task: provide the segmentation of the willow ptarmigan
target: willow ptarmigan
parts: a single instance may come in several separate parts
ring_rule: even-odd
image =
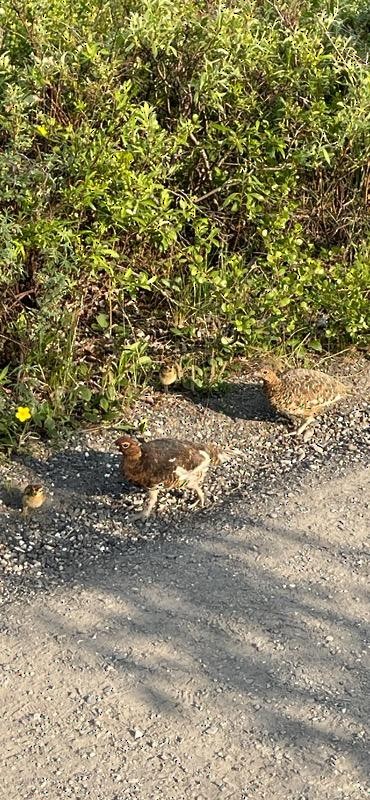
[[[39,509],[44,503],[46,499],[46,493],[42,485],[29,484],[23,491],[22,500],[22,511],[24,516],[28,515],[29,510]]]
[[[164,391],[168,393],[168,387],[173,384],[181,380],[183,374],[183,370],[180,364],[174,363],[175,364],[165,365],[161,367],[159,374],[159,378],[162,385]]]
[[[314,419],[318,415],[322,413],[349,393],[349,388],[337,379],[318,370],[308,369],[292,369],[286,372],[280,377],[272,370],[266,368],[258,371],[258,377],[263,380],[264,391],[272,407],[279,413],[291,419],[305,420],[296,433],[301,434]]]
[[[197,444],[170,438],[157,439],[146,442],[140,442],[128,435],[123,435],[115,443],[122,454],[121,469],[124,476],[131,483],[146,489],[148,493],[148,502],[140,515],[142,519],[148,519],[156,505],[160,491],[176,488],[190,489],[196,493],[202,508],[204,504],[204,494],[202,488],[203,481],[211,464],[220,464],[228,459],[227,453],[210,444]]]

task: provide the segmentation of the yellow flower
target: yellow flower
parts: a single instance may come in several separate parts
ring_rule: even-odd
[[[25,407],[19,406],[15,415],[17,419],[21,422],[25,422],[30,419],[32,415],[30,410],[29,407]]]

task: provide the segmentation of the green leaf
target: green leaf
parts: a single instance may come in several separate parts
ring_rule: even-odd
[[[96,321],[100,328],[105,329],[109,328],[109,320],[108,316],[104,313],[99,313],[96,318]]]
[[[150,356],[144,355],[142,356],[141,356],[137,359],[137,363],[141,366],[148,365],[152,364],[152,360]]]
[[[83,401],[88,402],[91,400],[92,395],[91,390],[86,386],[82,385],[78,387],[78,395]]]
[[[0,384],[7,382],[5,380],[7,376],[7,374],[9,370],[9,365],[7,365],[1,369],[0,374]]]
[[[48,416],[44,419],[43,424],[44,428],[47,432],[49,435],[53,435],[55,433],[56,429],[56,423],[54,419]]]
[[[321,152],[325,160],[329,165],[331,164],[331,160],[330,155],[326,148],[322,147],[321,150]]]

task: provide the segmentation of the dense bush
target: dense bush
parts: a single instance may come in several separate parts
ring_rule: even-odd
[[[14,402],[32,406],[34,420],[50,429],[58,415],[93,416],[114,411],[129,385],[140,383],[161,358],[166,346],[182,349],[200,366],[255,347],[332,348],[363,341],[369,328],[370,71],[367,64],[370,18],[365,3],[344,0],[335,6],[330,0],[249,0],[219,3],[202,0],[3,0],[1,10],[0,107],[1,255],[0,359],[4,416]]]

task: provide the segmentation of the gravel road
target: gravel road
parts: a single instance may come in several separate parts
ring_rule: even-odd
[[[3,591],[0,630],[0,764],[4,796],[11,800],[38,798],[85,800],[166,800],[230,798],[237,800],[359,800],[370,795],[369,721],[370,717],[369,536],[370,532],[369,364],[341,365],[341,374],[351,374],[358,394],[343,407],[318,423],[309,442],[289,438],[264,407],[256,387],[236,383],[228,395],[195,404],[191,398],[143,399],[133,412],[135,419],[147,418],[150,434],[179,434],[237,445],[245,454],[209,475],[207,508],[189,512],[186,497],[174,492],[151,523],[135,526],[130,520],[130,508],[142,501],[140,495],[121,485],[113,446],[114,432],[79,434],[63,451],[34,454],[3,466],[3,502],[0,520],[0,561]],[[49,505],[28,521],[19,516],[17,489],[31,479],[42,479],[49,490]]]

